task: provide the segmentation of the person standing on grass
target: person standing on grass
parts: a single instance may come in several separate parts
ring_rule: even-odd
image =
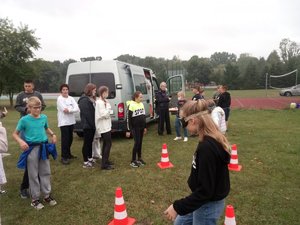
[[[161,82],[163,83],[160,83],[160,90],[156,93],[155,98],[156,108],[159,116],[158,131],[158,135],[163,135],[164,129],[164,123],[166,123],[166,128],[167,134],[171,135],[170,115],[169,114],[169,104],[170,100],[167,94],[167,86],[165,82]]]
[[[183,91],[181,91],[177,93],[178,100],[177,105],[177,109],[178,109],[175,120],[175,124],[176,136],[174,139],[175,141],[180,140],[182,139],[181,134],[181,130],[182,128],[180,120],[180,115],[179,115],[181,107],[188,101],[185,99],[185,95]],[[183,128],[184,138],[184,142],[187,142],[188,140],[188,133],[186,128]]]
[[[76,122],[74,113],[79,112],[79,108],[78,105],[73,97],[69,96],[69,86],[66,84],[62,84],[60,87],[60,91],[61,95],[57,98],[57,109],[58,127],[60,128],[61,134],[61,160],[62,164],[67,165],[70,163],[70,159],[73,159],[77,157],[73,155],[71,153],[71,147],[73,140],[73,131],[74,125]]]
[[[196,86],[192,89],[192,92],[194,93],[194,97],[193,95],[192,100],[196,101],[200,99],[204,99],[203,92],[205,91],[198,85]]]
[[[228,88],[226,85],[222,85],[220,89],[220,94],[217,106],[221,107],[224,110],[225,114],[225,119],[227,128],[228,130],[228,120],[230,112],[231,100],[231,96],[229,92],[228,91],[227,92]]]
[[[221,85],[218,85],[216,89],[216,91],[213,95],[213,98],[212,96],[214,103],[215,101],[216,106],[218,103],[219,98],[220,94],[220,91]]]
[[[24,91],[20,92],[17,96],[16,100],[15,109],[20,113],[20,117],[26,116],[26,115],[31,113],[28,110],[27,103],[29,98],[33,96],[35,96],[39,98],[41,102],[41,107],[42,105],[41,111],[43,111],[46,107],[45,103],[42,96],[40,92],[34,90],[34,84],[32,80],[25,80],[24,83],[23,88],[24,86]],[[20,197],[24,199],[30,197],[28,192],[29,186],[28,172],[26,168],[25,169],[22,182],[20,188]],[[23,133],[20,133],[21,138],[23,137]]]
[[[80,111],[81,123],[83,127],[83,139],[82,153],[84,162],[83,164],[83,168],[93,168],[93,164],[94,162],[92,156],[92,145],[95,133],[96,128],[95,127],[95,109],[96,89],[96,85],[92,83],[88,83],[85,87],[83,97],[82,95],[78,101],[78,103]]]
[[[226,196],[229,194],[230,188],[230,183],[228,167],[230,160],[230,145],[226,138],[218,129],[214,123],[208,111],[207,101],[203,100],[196,101],[188,101],[182,108],[180,115],[182,119],[182,123],[183,127],[186,127],[191,134],[195,134],[199,136],[199,142],[193,157],[190,175],[188,179],[188,183],[191,193],[186,197],[175,201],[164,212],[167,218],[173,221],[175,225],[188,224],[205,224],[216,225],[219,218],[222,214],[224,210]]]
[[[214,122],[215,123],[222,134],[225,134],[227,129],[225,118],[225,113],[223,109],[221,107],[217,106],[216,107],[215,101],[211,99],[212,100],[207,100],[207,102],[211,116]]]
[[[46,115],[41,113],[42,104],[38,97],[33,96],[28,99],[28,103],[27,105],[29,114],[21,118],[18,122],[16,129],[13,133],[13,137],[23,151],[19,160],[18,165],[19,168],[27,168],[28,170],[30,193],[32,199],[31,206],[38,210],[39,210],[45,207],[40,201],[40,197],[41,193],[44,194],[44,202],[52,206],[56,205],[57,203],[51,196],[51,187],[50,178],[51,172],[50,167],[50,163],[48,158],[50,153],[56,158],[56,150],[50,152],[49,147],[47,133],[52,137],[52,143],[56,145],[56,136],[48,125],[48,119]],[[20,138],[20,132],[23,132],[24,138]]]
[[[3,194],[7,192],[4,190],[3,190],[2,186],[7,183],[7,181],[3,164],[2,158],[2,153],[6,153],[8,150],[8,144],[6,128],[2,126],[2,122],[0,122],[0,194]],[[6,116],[8,112],[4,106],[4,112],[0,111],[0,119]]]
[[[114,169],[114,164],[109,159],[112,144],[111,133],[112,124],[111,117],[110,115],[112,110],[109,101],[107,100],[109,93],[109,89],[105,86],[101,86],[98,90],[99,98],[96,102],[96,110],[94,120],[95,120],[96,128],[96,132],[101,135],[101,139],[103,140],[102,151],[102,160],[101,169],[104,170],[110,170]]]
[[[126,137],[130,138],[130,130],[134,139],[134,144],[132,152],[132,159],[130,165],[131,167],[136,168],[140,166],[147,164],[143,161],[142,156],[142,144],[144,133],[145,135],[147,131],[146,126],[146,120],[145,109],[143,103],[142,104],[143,97],[142,93],[140,91],[136,91],[133,95],[133,99],[132,100],[127,107],[128,107],[128,111],[126,121],[127,119],[127,128]]]

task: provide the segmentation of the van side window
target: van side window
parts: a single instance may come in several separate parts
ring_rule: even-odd
[[[144,76],[139,75],[135,74],[132,76],[134,76],[134,80],[135,86],[136,91],[140,91],[143,94],[147,94],[147,89],[146,82]]]

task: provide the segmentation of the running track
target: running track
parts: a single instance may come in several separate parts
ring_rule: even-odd
[[[254,98],[244,98],[232,97],[231,106],[231,108],[250,109],[285,109],[290,107],[290,103],[294,102],[296,103],[300,103],[300,97],[279,97]]]

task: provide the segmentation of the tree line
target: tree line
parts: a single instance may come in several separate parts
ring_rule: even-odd
[[[222,52],[216,52],[208,58],[200,57],[196,55],[192,56],[189,60],[181,60],[177,55],[171,59],[159,58],[148,56],[144,58],[127,54],[116,57],[116,59],[125,62],[150,68],[154,71],[159,81],[164,81],[170,76],[178,74],[184,74],[188,82],[193,83],[199,83],[204,85],[211,84],[226,84],[231,89],[259,89],[265,87],[265,79],[266,73],[275,75],[283,74],[296,69],[300,70],[300,46],[294,41],[284,37],[279,44],[279,51],[273,50],[267,58],[257,58],[246,53],[242,54],[238,57],[234,53]],[[59,85],[65,82],[66,73],[69,64],[77,61],[73,59],[67,59],[62,62],[58,61],[50,61],[34,58],[33,50],[37,50],[41,47],[38,39],[35,35],[35,31],[30,29],[27,25],[21,25],[17,28],[8,18],[0,19],[0,96],[3,94],[9,95],[11,103],[13,105],[13,95],[23,89],[23,81],[27,79],[33,79],[35,82],[36,89],[42,92],[58,92]],[[281,84],[284,86],[289,86],[294,85],[294,79],[288,79]]]

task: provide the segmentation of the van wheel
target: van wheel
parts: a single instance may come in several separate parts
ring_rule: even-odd
[[[285,92],[284,95],[285,96],[289,97],[293,95],[292,94],[291,92]]]
[[[83,132],[81,132],[77,131],[76,133],[79,137],[83,137]]]

